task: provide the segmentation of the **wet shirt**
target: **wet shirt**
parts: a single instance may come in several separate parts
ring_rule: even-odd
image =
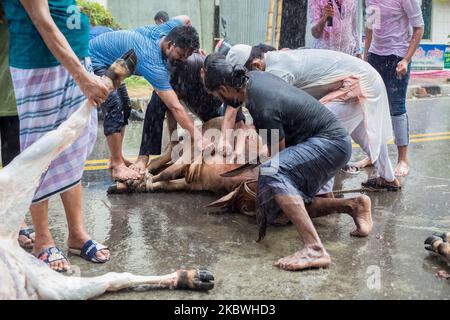
[[[150,25],[131,30],[124,30],[104,33],[94,38],[89,45],[91,53],[91,57],[94,68],[107,68],[118,58],[130,49],[134,49],[138,59],[135,75],[143,76],[156,90],[163,91],[172,90],[169,73],[167,69],[167,62],[162,53],[159,45],[161,38],[165,36],[174,28],[182,25],[182,21],[175,19],[161,25]]]
[[[7,22],[5,17],[0,15],[0,89],[0,117],[11,116],[17,115],[17,111],[14,92],[8,62],[8,50],[9,52],[8,44],[9,46],[8,37],[8,29]]]
[[[194,53],[189,57],[185,63],[179,62],[170,67],[171,72],[171,83],[172,87],[177,94],[180,100],[182,100],[190,110],[204,122],[205,122],[216,117],[222,116],[219,109],[222,104],[220,100],[207,92],[202,82],[200,75],[200,71],[203,66],[204,57],[197,53]]]
[[[174,90],[177,94],[180,100],[184,102],[188,109],[204,122],[214,118],[223,116],[222,101],[213,95],[209,94],[205,88],[200,76],[200,72],[203,66],[205,57],[197,53],[194,53],[188,58],[186,62],[178,62],[169,66],[171,77],[171,84]],[[240,108],[235,121],[238,122],[246,119]]]
[[[360,46],[360,40],[358,32],[358,22],[357,18],[358,12],[358,0],[332,0],[334,11],[333,22],[333,26],[325,26],[321,37],[313,40],[313,48],[318,49],[323,49],[339,51],[352,55],[356,55],[361,53]],[[308,10],[309,18],[312,26],[316,25],[321,19],[323,15],[323,8],[328,4],[328,0],[310,0]]]
[[[399,57],[404,57],[408,50],[413,32],[413,27],[420,27],[424,26],[424,22],[420,4],[418,0],[366,0],[366,12],[367,26],[374,31],[369,52],[383,56],[395,55]]]
[[[56,66],[60,64],[47,47],[39,33],[19,0],[3,0],[4,9],[9,22],[10,42],[10,51],[9,62],[10,66],[23,69],[47,68]],[[53,20],[58,28],[67,40],[74,53],[81,59],[89,56],[89,20],[87,16],[80,12],[76,4],[76,0],[48,0],[49,9]]]
[[[288,84],[281,79],[275,76],[264,72],[254,71],[249,73],[249,83],[247,87],[247,107],[253,119],[254,125],[261,134],[261,129],[274,130],[279,130],[279,141],[271,141],[271,135],[270,130],[265,138],[262,134],[263,141],[270,145],[277,143],[285,138],[286,147],[298,144],[312,137],[320,137],[332,139],[344,137],[348,135],[347,131],[342,127],[332,112],[322,105],[315,99],[305,92]]]
[[[340,52],[318,49],[296,49],[298,50],[276,51],[272,51],[265,54],[266,67],[265,71],[273,74],[281,78],[290,84],[302,89],[312,87],[330,84],[343,80],[351,76],[356,76],[362,79],[369,78],[371,79],[377,75],[377,71],[369,64],[361,59]]]
[[[115,30],[109,27],[103,26],[96,26],[90,28],[90,33],[89,35],[90,41],[97,37],[98,36],[102,34],[107,32],[111,32]]]

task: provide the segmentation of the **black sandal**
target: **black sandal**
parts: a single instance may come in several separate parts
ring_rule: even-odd
[[[401,186],[398,186],[388,185],[384,183],[380,182],[381,180],[382,182],[381,178],[377,177],[379,178],[373,178],[369,179],[361,184],[363,187],[378,190],[385,190],[395,192],[401,190]]]

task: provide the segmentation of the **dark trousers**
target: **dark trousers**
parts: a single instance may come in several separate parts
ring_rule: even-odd
[[[20,152],[19,129],[20,131],[19,120],[18,116],[10,116],[6,117],[0,117],[0,136],[1,144],[2,166],[4,167],[8,165]]]
[[[125,83],[122,83],[117,89],[110,93],[110,94],[105,101],[101,106],[104,117],[103,125],[105,137],[116,133],[120,133],[125,126],[128,125],[128,121],[131,113],[131,103]],[[94,67],[94,73],[98,76],[103,76],[108,69],[99,67]]]
[[[154,91],[152,95],[151,99],[147,107],[144,122],[140,150],[139,155],[142,156],[157,155],[161,154],[163,131],[165,115],[167,110],[166,106],[156,92]]]

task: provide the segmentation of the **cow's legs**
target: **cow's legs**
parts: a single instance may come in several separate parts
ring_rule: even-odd
[[[174,164],[163,171],[159,174],[153,177],[153,182],[168,181],[184,178],[186,173],[186,169],[190,166],[189,165],[183,164]]]
[[[152,190],[153,192],[162,191],[204,191],[203,186],[199,183],[188,183],[183,179],[176,179],[178,180],[166,181],[162,181],[156,182],[152,184]]]
[[[138,187],[131,189],[124,183],[116,183],[112,185],[108,188],[108,194],[124,194],[132,192],[141,193],[161,192],[180,191],[201,191],[204,189],[200,183],[187,183],[185,179],[184,178],[180,179],[167,181],[160,181],[154,182],[153,179],[147,183],[141,183]]]
[[[155,159],[151,160],[150,164],[148,166],[148,170],[150,173],[154,173],[161,169],[164,165],[168,163],[172,160],[171,156],[172,150],[171,146],[167,151],[166,153],[165,153],[161,156]]]

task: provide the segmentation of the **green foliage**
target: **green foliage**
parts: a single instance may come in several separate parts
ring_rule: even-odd
[[[143,77],[137,76],[132,76],[125,79],[126,86],[130,88],[149,87],[150,85]]]
[[[87,0],[78,0],[77,3],[83,13],[85,13],[90,19],[90,23],[92,26],[96,26],[100,25],[109,27],[115,29],[120,29],[120,25],[115,20],[110,12],[104,7],[101,4]]]

